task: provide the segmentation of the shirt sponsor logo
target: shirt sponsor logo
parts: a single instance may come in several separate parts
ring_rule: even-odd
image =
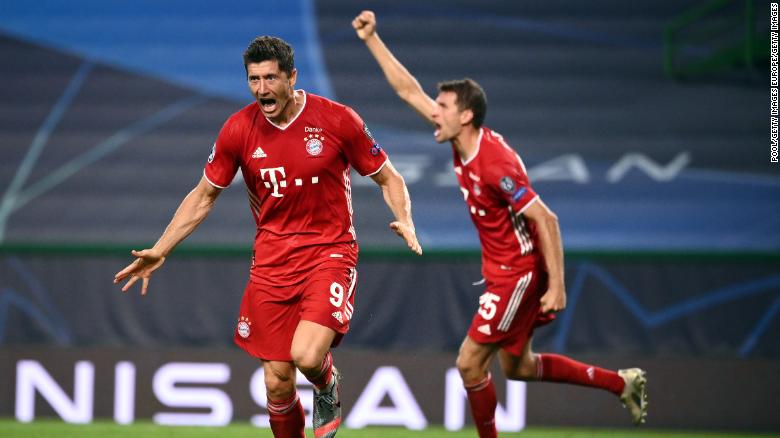
[[[515,188],[515,184],[514,180],[510,177],[509,176],[505,176],[501,178],[500,183],[500,188],[507,193],[511,194],[513,193]]]
[[[306,141],[306,149],[309,154],[313,156],[319,155],[322,151],[324,147],[323,143],[324,141],[324,137],[317,134],[310,134],[303,139]]]
[[[286,188],[287,186],[285,171],[284,167],[278,167],[274,168],[264,168],[260,169],[260,177],[263,183],[266,188],[273,188],[271,196],[280,198],[284,196],[279,192],[279,188]],[[268,180],[266,180],[266,175],[268,175]]]
[[[522,187],[516,191],[512,196],[512,202],[516,202],[521,199],[524,194],[525,194],[527,190],[526,187]]]

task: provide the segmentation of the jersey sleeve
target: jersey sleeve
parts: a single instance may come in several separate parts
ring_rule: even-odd
[[[511,206],[513,211],[521,213],[537,200],[538,196],[531,186],[528,177],[519,161],[507,160],[508,161],[501,160],[491,167],[491,171],[488,175],[488,184],[494,194]]]
[[[369,176],[378,172],[383,166],[388,158],[385,152],[376,141],[365,123],[357,113],[350,108],[346,106],[346,113],[342,123],[342,129],[344,145],[344,151],[351,166],[357,170],[363,176]]]
[[[230,118],[223,126],[220,132],[209,156],[204,171],[204,177],[214,186],[220,188],[225,188],[229,186],[235,176],[239,166],[239,144],[234,133],[235,127]]]

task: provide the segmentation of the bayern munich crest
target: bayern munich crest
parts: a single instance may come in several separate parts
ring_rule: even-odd
[[[249,337],[250,333],[250,329],[251,323],[247,317],[241,316],[237,325],[237,331],[238,335],[245,339]]]
[[[309,154],[313,156],[317,156],[322,152],[323,148],[324,136],[320,136],[319,134],[310,134],[303,139],[306,141],[306,149]]]

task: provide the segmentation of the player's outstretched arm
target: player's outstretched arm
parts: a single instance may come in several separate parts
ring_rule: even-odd
[[[383,71],[388,81],[399,96],[403,100],[419,113],[424,119],[433,125],[432,114],[436,104],[434,100],[425,93],[417,80],[395,57],[385,45],[376,31],[376,17],[372,11],[363,11],[352,21],[352,25],[360,39],[363,40]]]
[[[122,289],[124,293],[141,278],[142,282],[141,294],[146,295],[151,274],[163,264],[167,255],[203,221],[210,211],[221,190],[210,184],[205,178],[201,178],[200,182],[183,200],[166,229],[152,248],[139,251],[135,250],[130,252],[136,259],[130,264],[115,275],[114,284],[118,283],[129,277],[129,279]]]
[[[411,213],[411,203],[408,191],[403,178],[397,171],[388,159],[383,167],[375,174],[370,177],[381,187],[385,201],[391,210],[396,220],[390,223],[390,227],[396,234],[404,239],[409,249],[419,255],[422,255],[422,249],[417,239]]]
[[[566,306],[566,295],[564,277],[564,268],[562,242],[557,216],[538,198],[521,214],[535,223],[538,238],[548,274],[548,289],[541,299],[541,309],[544,313],[562,311]]]

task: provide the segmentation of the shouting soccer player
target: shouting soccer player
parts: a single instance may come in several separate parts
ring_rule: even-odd
[[[231,116],[221,128],[199,184],[186,196],[154,247],[131,253],[137,258],[114,277],[115,284],[129,277],[123,292],[142,279],[142,294],[146,294],[151,274],[163,264],[165,257],[205,219],[221,191],[230,184],[239,168],[247,187],[249,205],[257,226],[252,264],[235,331],[235,342],[249,354],[263,361],[271,428],[275,437],[304,438],[304,412],[295,389],[296,367],[315,387],[313,428],[317,438],[334,437],[341,422],[340,379],[329,349],[336,346],[348,330],[353,315],[357,276],[358,247],[352,220],[350,165],[379,185],[395,219],[389,226],[415,253],[421,254],[411,215],[411,206],[406,184],[359,116],[349,107],[294,88],[297,77],[292,48],[282,39],[265,36],[254,39],[243,55],[249,89],[256,101]]]
[[[450,142],[453,150],[454,169],[471,216],[479,235],[482,249],[482,270],[486,283],[485,293],[479,297],[479,307],[460,349],[456,363],[467,392],[480,438],[497,436],[495,424],[496,394],[488,369],[496,353],[507,378],[515,380],[564,382],[605,389],[617,395],[630,412],[635,425],[644,423],[646,415],[645,372],[637,368],[621,370],[616,372],[581,363],[560,355],[534,353],[531,346],[534,328],[553,321],[555,312],[565,309],[566,301],[563,267],[563,251],[557,218],[532,189],[522,160],[499,134],[483,126],[487,105],[486,97],[481,87],[470,78],[440,83],[438,97],[434,100],[425,93],[419,83],[392,54],[376,33],[376,18],[372,11],[364,11],[351,22],[359,38],[363,40],[383,71],[389,83],[403,100],[435,127],[435,140],[440,143]]]

